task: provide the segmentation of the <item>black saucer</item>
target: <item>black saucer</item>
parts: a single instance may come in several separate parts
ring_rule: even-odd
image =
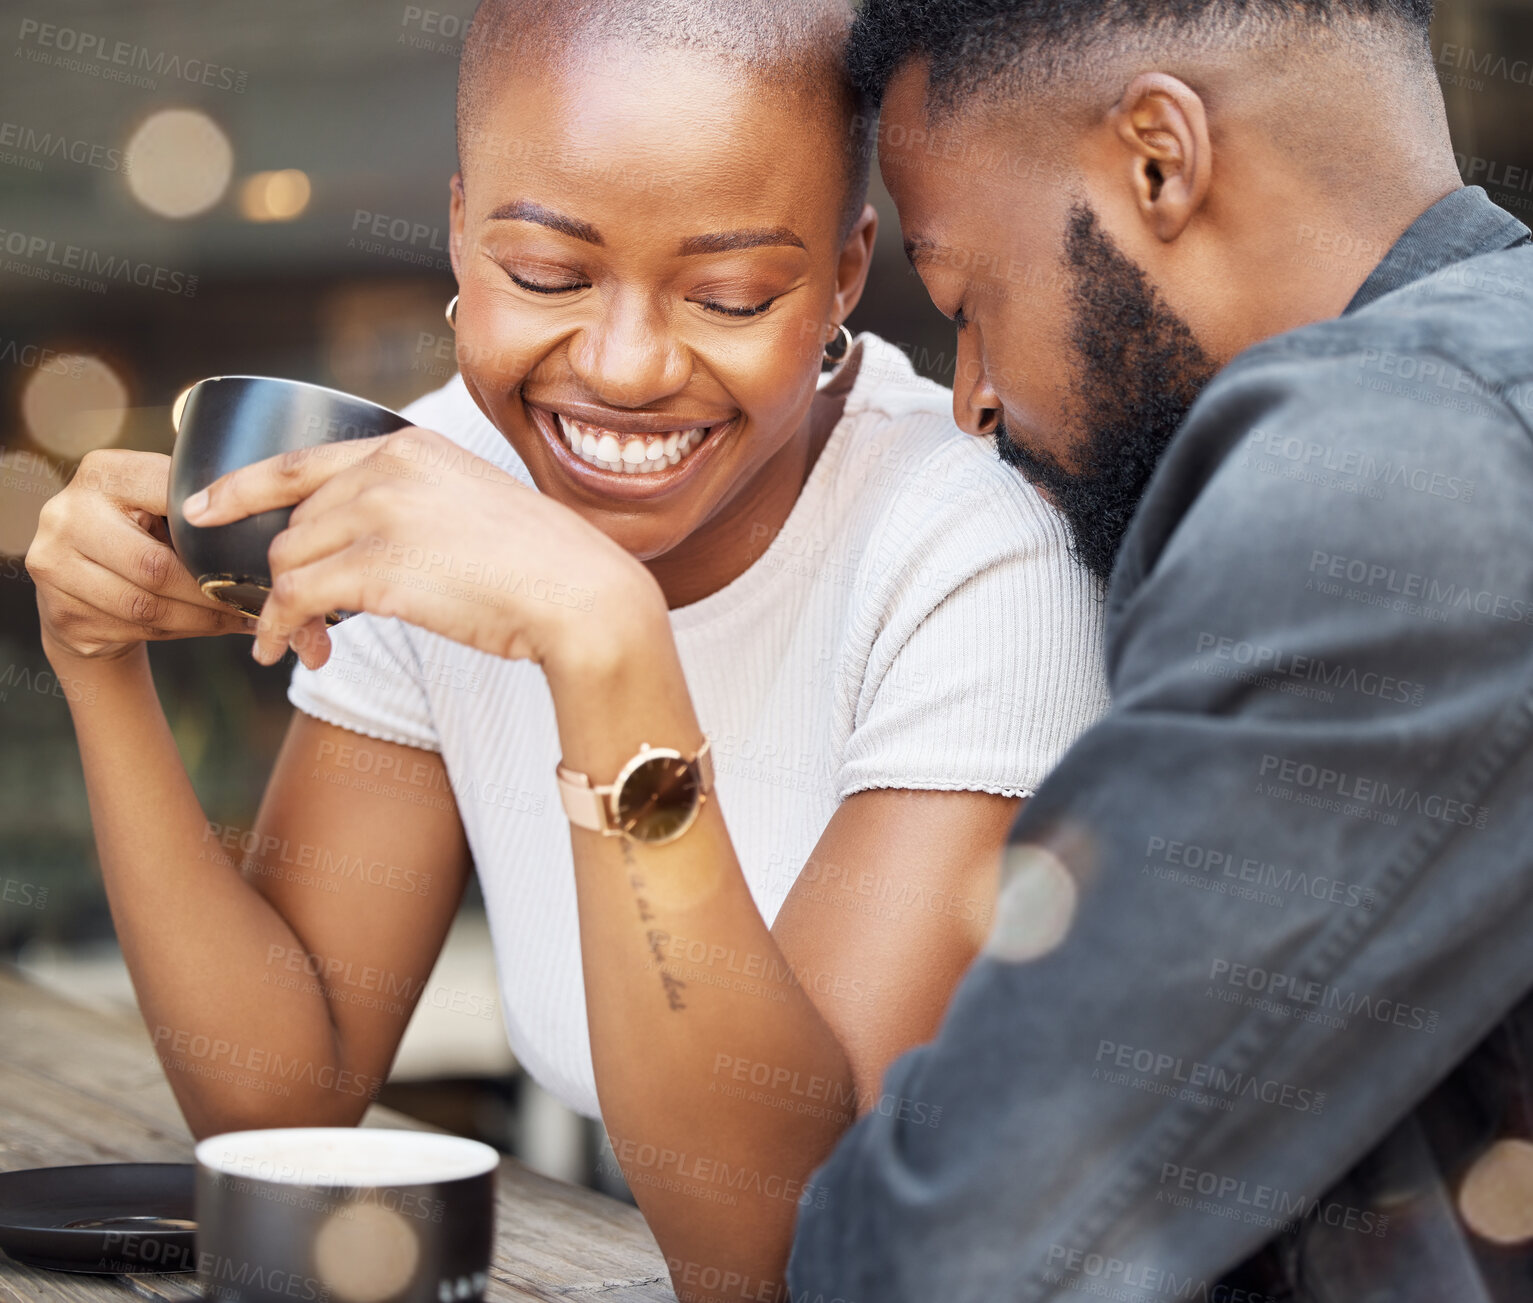
[[[195,1268],[194,1164],[108,1164],[29,1169],[0,1173],[0,1248],[15,1262],[48,1269],[93,1274],[135,1274],[191,1271]]]

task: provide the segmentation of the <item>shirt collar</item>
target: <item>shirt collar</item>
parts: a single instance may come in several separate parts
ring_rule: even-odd
[[[1359,310],[1391,292],[1466,259],[1511,248],[1530,241],[1530,229],[1494,203],[1481,187],[1467,187],[1455,190],[1426,210],[1409,228],[1370,275],[1344,311],[1343,316]]]

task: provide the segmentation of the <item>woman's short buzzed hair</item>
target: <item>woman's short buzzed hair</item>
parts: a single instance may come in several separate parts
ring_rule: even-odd
[[[481,0],[465,42],[460,64],[457,117],[460,166],[466,143],[479,137],[494,85],[494,69],[508,59],[533,58],[556,65],[561,52],[598,42],[626,49],[695,51],[737,64],[744,74],[766,86],[803,98],[807,111],[824,113],[840,124],[847,192],[841,233],[848,234],[865,202],[872,152],[873,117],[846,69],[846,48],[853,16],[851,0]]]

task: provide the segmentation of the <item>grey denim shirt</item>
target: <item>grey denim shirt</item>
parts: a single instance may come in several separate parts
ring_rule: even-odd
[[[1474,188],[1455,191],[1421,215],[1338,318],[1269,340],[1237,357],[1204,392],[1163,458],[1130,529],[1106,595],[1112,710],[1070,750],[1014,826],[991,939],[955,994],[937,1038],[891,1066],[880,1104],[845,1135],[802,1201],[789,1278],[794,1303],[989,1303],[1061,1299],[1472,1303],[1533,1298],[1533,1087],[1533,913],[1533,248],[1525,227]]]

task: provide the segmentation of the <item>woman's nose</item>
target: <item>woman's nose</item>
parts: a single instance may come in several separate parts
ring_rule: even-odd
[[[673,395],[685,386],[691,371],[690,355],[668,328],[662,314],[635,300],[612,304],[602,317],[581,331],[568,349],[571,369],[593,397],[614,407],[642,408]]]

